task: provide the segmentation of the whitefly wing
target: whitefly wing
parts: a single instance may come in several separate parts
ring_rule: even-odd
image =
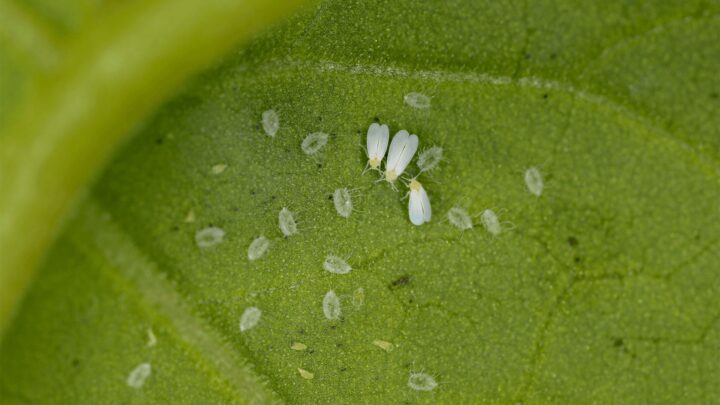
[[[369,128],[367,135],[367,146],[368,158],[371,160],[381,161],[387,152],[389,139],[389,129],[387,125],[381,125],[377,123],[372,123]]]

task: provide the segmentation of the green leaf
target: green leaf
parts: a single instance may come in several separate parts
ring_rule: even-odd
[[[291,0],[281,7],[273,2],[222,0],[200,1],[152,0],[129,2],[123,7],[108,8],[109,16],[95,19],[81,35],[61,35],[31,11],[9,1],[0,1],[0,44],[5,44],[4,53],[17,54],[17,62],[8,57],[0,77],[3,100],[21,99],[15,103],[8,101],[3,109],[14,113],[0,127],[0,223],[0,246],[3,256],[3,267],[0,271],[0,333],[4,327],[44,251],[56,235],[64,212],[71,207],[115,147],[129,134],[131,129],[184,81],[240,39],[246,39],[266,24],[296,6],[302,0]],[[56,44],[64,40],[62,48]]]
[[[327,1],[226,57],[221,65],[190,81],[183,92],[140,126],[137,137],[117,154],[58,238],[3,343],[0,385],[2,399],[44,403],[114,402],[469,403],[714,403],[720,401],[718,350],[720,342],[720,156],[718,102],[720,56],[718,2],[698,1],[573,3],[568,1],[516,3],[455,1],[439,4],[406,1],[354,3]],[[364,133],[374,119],[419,135],[421,149],[442,145],[445,159],[436,170],[418,176],[431,198],[434,219],[419,227],[409,224],[404,185],[396,193],[373,172],[365,172]],[[333,191],[350,188],[354,207],[349,219],[338,215],[332,201]],[[474,215],[474,228],[461,232],[445,216],[456,205]],[[300,144],[309,133],[329,133],[328,143],[314,156],[304,154]],[[298,233],[285,238],[278,227],[278,214],[284,206],[296,215]],[[523,175],[530,166],[538,168],[546,183],[539,197],[528,191]],[[324,271],[322,262],[330,254],[346,258],[353,270],[346,275]],[[322,303],[330,290],[340,299],[341,319],[328,321]],[[260,119],[269,108],[278,112],[280,127],[273,139],[265,134]],[[502,232],[494,236],[484,229],[480,213],[488,208],[498,214]],[[261,234],[270,240],[269,250],[257,260],[248,260],[247,248]],[[195,237],[206,228],[222,229],[221,243],[201,248]],[[430,107],[417,109],[403,101],[413,91],[430,97]],[[240,321],[251,306],[262,311],[257,323]],[[132,372],[146,362],[152,368],[145,381]],[[436,386],[415,374],[431,375]]]

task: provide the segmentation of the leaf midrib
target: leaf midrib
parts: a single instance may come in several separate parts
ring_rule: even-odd
[[[516,78],[485,73],[454,71],[438,69],[432,70],[410,69],[398,66],[385,66],[359,63],[351,64],[330,60],[312,61],[289,58],[279,58],[260,63],[242,71],[245,80],[252,80],[254,74],[270,74],[278,72],[287,72],[308,70],[320,73],[334,72],[352,75],[402,79],[427,80],[438,82],[451,82],[469,84],[484,84],[496,86],[515,86],[519,88],[529,88],[556,91],[570,96],[575,99],[589,103],[597,108],[613,112],[628,120],[641,126],[658,141],[663,141],[679,152],[693,157],[707,173],[716,179],[720,179],[720,159],[703,153],[684,141],[680,134],[654,124],[651,118],[640,112],[625,106],[607,97],[564,81],[548,79],[535,76],[525,76]],[[634,136],[639,136],[638,131],[633,131]]]
[[[77,225],[72,228],[76,231],[70,234],[73,243],[85,254],[104,263],[98,267],[112,273],[110,276],[116,280],[120,279],[142,298],[139,304],[151,312],[166,320],[177,333],[177,340],[183,343],[208,364],[206,370],[212,370],[225,382],[231,395],[240,403],[263,404],[284,402],[280,395],[268,386],[269,376],[261,376],[252,370],[253,364],[236,350],[213,329],[200,318],[195,316],[183,297],[163,275],[157,264],[141,251],[130,237],[115,223],[107,210],[91,197],[82,206],[73,222]]]

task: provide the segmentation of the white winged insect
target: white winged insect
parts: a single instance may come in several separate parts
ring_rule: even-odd
[[[378,170],[385,155],[388,147],[389,139],[389,129],[387,125],[381,125],[377,123],[374,123],[369,126],[367,133],[367,147],[368,165],[371,169]]]
[[[415,179],[411,179],[409,186],[410,190],[408,210],[410,221],[415,225],[421,225],[431,220],[432,212],[429,199],[427,193],[420,182]]]
[[[392,139],[389,149],[387,162],[385,168],[385,179],[392,184],[404,171],[412,159],[417,150],[419,141],[416,135],[411,135],[405,130],[400,130]]]

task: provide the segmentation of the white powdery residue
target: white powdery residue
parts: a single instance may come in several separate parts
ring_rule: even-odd
[[[265,132],[268,136],[274,138],[279,129],[280,122],[279,121],[279,117],[276,111],[270,109],[262,113],[262,125]]]
[[[443,148],[438,146],[434,146],[424,151],[418,156],[417,165],[421,172],[425,172],[430,171],[437,167],[443,158]]]
[[[270,245],[270,241],[265,237],[261,235],[252,241],[248,248],[247,256],[249,260],[253,261],[258,259],[264,255],[268,249]]]
[[[458,207],[453,207],[448,211],[447,216],[450,223],[456,227],[461,230],[468,230],[473,228],[473,223],[471,218],[465,209]]]
[[[142,363],[131,371],[127,379],[127,384],[129,387],[137,389],[142,388],[148,378],[150,377],[152,369],[151,364],[147,363]]]
[[[491,234],[495,236],[499,235],[501,233],[502,229],[501,225],[497,216],[491,209],[487,209],[482,212],[481,216],[481,220],[486,230]]]
[[[333,200],[336,210],[341,217],[348,218],[351,214],[353,209],[353,205],[352,201],[351,196],[347,188],[339,188],[334,191],[333,196]]]
[[[279,213],[278,218],[278,224],[281,231],[286,238],[292,235],[297,233],[297,224],[294,217],[293,213],[286,208],[284,206]]]
[[[247,307],[241,316],[239,325],[241,333],[247,331],[255,327],[259,323],[262,313],[260,309],[256,307]]]
[[[220,228],[216,227],[208,227],[203,229],[196,232],[195,236],[195,240],[198,247],[203,248],[209,248],[219,244],[223,241],[225,234],[224,230]]]
[[[327,144],[328,138],[328,134],[323,132],[310,133],[302,142],[301,145],[302,151],[308,155],[313,155],[317,153]]]
[[[421,93],[415,92],[410,92],[404,96],[404,102],[408,105],[414,108],[421,109],[426,109],[430,107],[431,101],[429,97]]]
[[[344,259],[337,256],[332,255],[328,255],[323,263],[323,268],[327,271],[331,273],[338,274],[346,274],[351,272],[352,268]]]
[[[540,198],[544,188],[544,183],[542,175],[539,170],[535,167],[530,167],[525,171],[524,176],[525,183],[527,188],[530,193]]]
[[[322,305],[323,309],[324,316],[329,320],[338,320],[341,315],[341,307],[339,298],[333,290],[329,290],[326,294],[323,299]]]
[[[425,373],[411,373],[408,382],[408,386],[412,389],[418,391],[431,391],[437,387],[438,385],[435,379],[431,376]]]

